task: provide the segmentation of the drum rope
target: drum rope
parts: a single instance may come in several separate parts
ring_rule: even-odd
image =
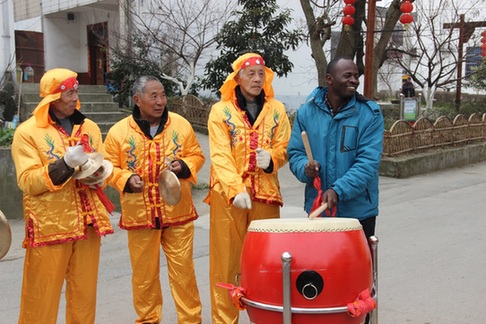
[[[360,293],[358,297],[354,302],[347,305],[348,310],[348,314],[352,317],[358,317],[362,315],[370,312],[375,309],[377,304],[376,300],[372,298],[371,294],[370,289],[366,289]]]
[[[237,287],[231,284],[227,283],[217,283],[216,286],[229,290],[230,297],[234,306],[239,310],[241,311],[246,309],[246,306],[241,298],[245,297],[246,291],[247,290],[241,287]]]

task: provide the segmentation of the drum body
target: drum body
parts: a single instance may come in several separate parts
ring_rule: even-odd
[[[354,218],[330,218],[304,219],[273,219],[253,221],[250,225],[242,250],[240,281],[239,286],[246,289],[245,298],[249,301],[278,306],[283,306],[283,283],[282,254],[287,251],[292,257],[290,265],[290,280],[291,308],[315,309],[342,308],[353,302],[363,290],[372,288],[372,262],[370,249],[360,223]],[[335,324],[356,323],[364,323],[365,315],[353,318],[346,311],[339,312],[323,313],[297,313],[292,311],[292,324],[331,323]],[[248,314],[252,323],[283,323],[283,312],[263,309],[246,303]]]

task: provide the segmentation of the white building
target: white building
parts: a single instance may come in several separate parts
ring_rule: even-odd
[[[15,67],[15,56],[14,23],[13,4],[12,0],[5,0],[0,2],[1,13],[0,28],[1,39],[0,40],[0,80],[3,80],[5,71],[14,71]]]
[[[35,81],[38,82],[44,71],[57,67],[64,67],[77,72],[80,82],[86,84],[104,84],[104,74],[108,71],[109,59],[109,51],[108,44],[115,41],[114,35],[125,31],[127,26],[124,17],[120,17],[120,3],[124,1],[108,0],[15,0],[14,14],[15,18],[16,57],[17,61],[24,68],[28,63],[35,69]]]

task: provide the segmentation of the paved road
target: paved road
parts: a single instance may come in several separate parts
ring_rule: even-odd
[[[380,213],[377,226],[377,235],[379,239],[379,322],[383,324],[476,324],[485,322],[486,310],[483,304],[486,293],[486,162],[458,169],[452,169],[405,179],[399,179],[382,177],[380,181]],[[127,249],[126,233],[116,228],[116,234],[103,238],[99,280],[97,323],[133,323],[136,316],[131,303],[130,266]],[[20,247],[23,236],[23,221],[11,221],[13,240],[9,253],[0,262],[0,324],[16,323],[18,315],[24,250]],[[198,190],[194,193],[200,217],[196,222],[195,259],[199,289],[203,303],[203,323],[210,323],[210,309],[208,275],[208,206],[202,203],[207,190]],[[306,217],[301,207],[303,186],[294,179],[286,166],[281,171],[281,185],[285,203],[282,212],[284,218]],[[163,323],[177,323],[174,307],[167,283],[166,261],[162,255],[161,267],[164,298]],[[199,175],[199,183],[207,183],[209,160]],[[207,136],[198,135],[201,144],[208,157]],[[64,303],[62,299],[58,323],[63,323]],[[250,323],[246,313],[241,311],[241,323]],[[112,220],[116,227],[119,215],[114,213]]]

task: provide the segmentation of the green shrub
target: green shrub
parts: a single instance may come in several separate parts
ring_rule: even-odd
[[[14,131],[16,130],[9,128],[0,128],[0,146],[7,146],[7,147],[11,146],[13,139]]]

